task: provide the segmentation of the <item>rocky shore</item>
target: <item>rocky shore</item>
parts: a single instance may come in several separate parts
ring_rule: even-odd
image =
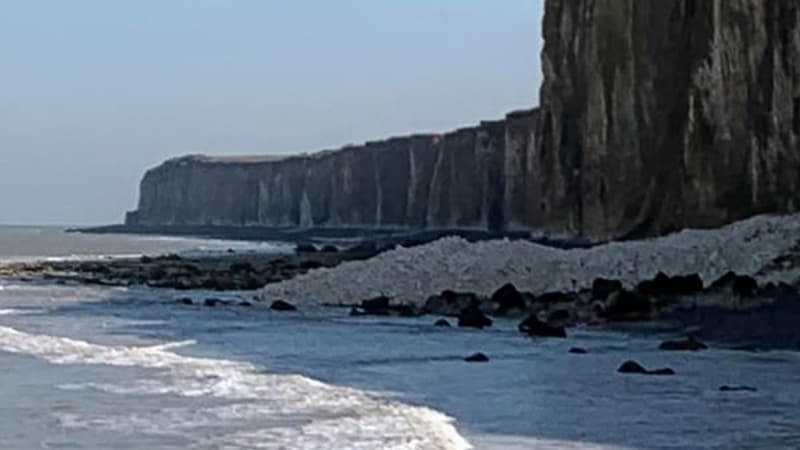
[[[185,256],[174,254],[128,258],[76,261],[70,260],[23,262],[0,265],[0,278],[21,281],[49,281],[61,284],[76,283],[111,286],[125,286],[144,285],[152,287],[185,290],[201,289],[223,291],[256,290],[268,284],[286,280],[322,267],[332,267],[345,260],[366,257],[365,253],[357,251],[340,251],[333,247],[300,246],[297,253],[287,254],[230,253],[198,256]]]
[[[310,305],[344,306],[351,316],[431,316],[431,326],[456,326],[482,329],[492,327],[497,318],[518,320],[520,334],[536,337],[568,338],[571,326],[600,326],[632,332],[661,332],[677,337],[671,347],[693,347],[697,338],[740,349],[800,348],[800,332],[795,328],[800,316],[800,221],[797,216],[770,217],[762,216],[714,230],[689,230],[656,239],[610,243],[587,248],[559,248],[521,240],[470,241],[454,237],[387,250],[365,245],[342,249],[327,245],[299,244],[293,254],[224,254],[197,256],[169,255],[86,261],[46,261],[0,265],[0,278],[21,280],[120,286],[142,285],[180,290],[253,291],[236,300],[175,298],[186,305],[267,307],[278,312],[294,312]]]

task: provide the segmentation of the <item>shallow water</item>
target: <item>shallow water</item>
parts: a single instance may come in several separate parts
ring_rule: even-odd
[[[112,234],[94,234],[66,233],[64,227],[42,226],[0,226],[0,262],[33,260],[42,258],[57,259],[137,256],[144,254],[183,253],[194,254],[208,252],[221,252],[229,249],[240,252],[256,251],[261,252],[275,252],[292,250],[290,245],[277,243],[212,240],[193,238]]]
[[[484,332],[431,328],[433,318],[405,319],[348,318],[345,310],[319,309],[290,314],[240,308],[218,309],[174,305],[176,295],[165,290],[3,285],[0,296],[0,448],[265,449],[444,449],[473,447],[481,449],[551,448],[735,449],[800,447],[800,355],[791,352],[751,353],[712,350],[696,354],[657,352],[657,341],[585,329],[573,330],[570,340],[531,340],[517,335],[512,322],[500,321],[498,328]],[[655,367],[671,366],[679,373],[674,377],[641,377],[616,375],[615,368],[627,358]],[[479,350],[493,358],[489,364],[467,364],[461,358]],[[720,393],[721,384],[757,386],[758,392]],[[587,347],[589,355],[567,354],[570,346]]]

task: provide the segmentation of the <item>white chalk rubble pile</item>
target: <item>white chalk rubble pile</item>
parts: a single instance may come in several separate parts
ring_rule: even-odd
[[[601,277],[621,280],[629,285],[654,277],[660,271],[670,275],[698,273],[707,284],[728,271],[752,275],[756,274],[776,258],[797,249],[800,238],[800,215],[787,216],[760,216],[712,230],[686,230],[663,237],[636,241],[614,242],[587,249],[557,249],[525,241],[496,240],[471,243],[459,238],[446,238],[421,246],[410,248],[399,247],[368,260],[347,262],[333,268],[315,270],[294,279],[266,286],[259,295],[263,301],[283,300],[298,303],[354,303],[381,295],[387,296],[399,302],[421,304],[430,296],[445,290],[465,291],[488,295],[508,281],[522,290],[537,294],[554,291],[569,291],[589,287],[595,278]]]

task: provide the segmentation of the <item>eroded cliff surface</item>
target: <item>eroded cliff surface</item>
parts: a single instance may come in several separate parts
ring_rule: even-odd
[[[526,229],[562,236],[579,236],[599,240],[659,234],[683,227],[715,226],[760,213],[795,211],[800,203],[800,6],[799,0],[549,0],[545,3],[543,65],[544,78],[538,110],[510,114],[503,120],[440,135],[419,135],[280,160],[189,157],[170,161],[147,173],[142,183],[139,210],[129,215],[128,224],[150,225],[291,226]]]
[[[714,226],[759,213],[795,211],[800,202],[800,153],[797,146],[800,133],[800,2],[794,0],[576,0],[547,2],[544,26],[545,44],[542,60],[545,81],[541,89],[539,130],[529,169],[537,181],[528,187],[527,199],[539,205],[526,216],[530,225],[553,231],[602,238],[656,234],[687,226]]]
[[[171,160],[148,172],[141,183],[139,209],[128,216],[127,224],[151,226],[271,226],[387,228],[451,228],[500,230],[507,228],[506,212],[509,206],[524,203],[524,191],[514,186],[517,177],[521,177],[515,161],[526,154],[535,123],[533,112],[512,113],[506,120],[490,122],[440,135],[421,135],[396,138],[307,155],[278,158],[223,158],[203,156],[190,156]],[[505,181],[507,172],[512,174],[508,190]]]

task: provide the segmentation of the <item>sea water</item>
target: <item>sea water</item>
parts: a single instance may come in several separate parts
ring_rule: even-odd
[[[210,308],[177,304],[174,299],[187,294],[146,288],[116,288],[0,282],[0,449],[126,449],[588,449],[767,449],[800,448],[800,354],[789,352],[752,353],[718,350],[690,354],[658,352],[658,340],[587,329],[570,330],[569,340],[538,340],[519,336],[512,321],[499,320],[496,327],[485,331],[433,328],[433,317],[407,319],[349,318],[346,310],[314,307],[295,313],[279,313],[260,308]],[[618,364],[631,358],[651,367],[671,366],[678,374],[672,378],[617,375]],[[480,350],[492,359],[486,364],[468,364],[462,358]],[[756,386],[757,392],[719,392],[725,384]],[[570,354],[567,350],[575,345],[588,349],[587,355]],[[196,291],[189,294],[198,300],[218,293]],[[246,298],[253,293],[229,293]],[[132,253],[146,253],[134,245]]]

